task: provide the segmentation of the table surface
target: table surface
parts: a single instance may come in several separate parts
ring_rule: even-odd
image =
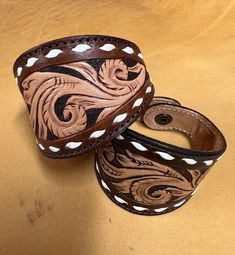
[[[218,254],[229,255],[234,254],[235,246],[235,205],[234,201],[235,189],[234,152],[235,134],[234,130],[235,116],[235,1],[205,0],[125,1],[76,1],[72,0],[58,1],[0,0],[1,23],[0,28],[1,35],[0,52],[0,77],[1,89],[0,98],[1,110],[0,119],[1,127],[0,132],[1,140],[0,147],[0,255],[7,255],[43,255],[89,255],[124,254],[167,255],[171,254],[190,255]],[[157,217],[147,217],[134,215],[118,207],[107,198],[98,185],[93,168],[94,151],[72,159],[60,160],[47,159],[39,154],[34,135],[28,119],[26,108],[15,82],[12,72],[12,65],[19,54],[31,47],[48,40],[75,34],[107,34],[126,38],[137,43],[142,51],[148,68],[156,88],[156,95],[164,95],[178,99],[184,105],[200,111],[210,118],[223,131],[228,143],[228,148],[225,154],[200,185],[197,193],[186,205],[172,213]],[[155,132],[154,136],[160,139],[185,146],[185,140],[181,137]],[[152,135],[151,131],[145,130],[146,135]],[[135,130],[141,128],[135,123]]]

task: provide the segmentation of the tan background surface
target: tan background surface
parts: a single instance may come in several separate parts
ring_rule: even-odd
[[[0,50],[0,84],[1,88],[0,99],[1,108],[0,121],[1,125],[0,134],[0,255],[36,255],[48,254],[52,255],[135,254],[153,255],[186,254],[220,254],[229,255],[235,253],[235,201],[234,168],[235,112],[235,1],[208,0],[120,1],[77,1],[73,0],[61,1],[0,0],[0,33],[1,37]],[[93,168],[93,152],[71,159],[58,161],[44,158],[39,154],[23,100],[16,86],[12,71],[12,65],[16,57],[23,51],[41,42],[69,35],[91,33],[116,35],[132,40],[140,46],[144,56],[150,73],[157,89],[156,94],[170,96],[179,100],[185,105],[193,108],[207,115],[225,134],[228,144],[227,152],[201,184],[197,193],[186,205],[172,213],[157,217],[142,217],[131,214],[114,205],[103,193],[97,183]],[[171,135],[160,133],[159,137],[183,145],[185,141],[178,137],[174,140]]]

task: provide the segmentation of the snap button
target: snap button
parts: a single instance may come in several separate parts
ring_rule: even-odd
[[[166,125],[172,122],[172,117],[170,115],[166,114],[158,114],[155,118],[155,122],[160,125]]]

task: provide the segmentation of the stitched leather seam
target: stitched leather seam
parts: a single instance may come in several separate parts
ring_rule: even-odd
[[[202,119],[202,118],[195,114],[188,111],[189,110],[176,109],[172,109],[168,107],[161,107],[158,109],[173,111],[177,111],[181,113],[184,113],[191,116],[192,117],[196,118],[197,119],[206,127],[216,136],[218,135],[220,138],[220,134],[216,128],[211,125],[209,121],[208,122]],[[222,143],[220,139],[218,142],[218,146],[221,146]]]
[[[185,110],[177,109],[173,109],[166,107],[161,107],[158,109],[163,110],[176,111],[182,113],[184,113],[191,116],[192,117],[196,118],[197,119],[205,126],[215,135],[216,135],[216,132],[215,127],[214,129],[211,125],[210,127],[209,124],[204,120],[195,114],[192,113]]]
[[[161,110],[178,111],[178,112],[187,114],[197,119],[206,127],[207,127],[215,136],[217,132],[218,133],[216,129],[211,126],[209,126],[207,122],[206,122],[195,114],[191,113],[187,112],[189,111],[178,109],[173,109],[166,107],[161,107],[157,109]],[[158,127],[158,129],[167,130],[178,130],[184,132],[186,134],[191,138],[192,144],[196,146],[197,144],[196,140],[195,139],[190,132],[187,131],[187,130],[175,127]],[[155,112],[155,109],[150,109],[146,115],[146,119],[152,112]]]
[[[191,139],[192,144],[195,146],[197,146],[197,143],[195,139],[191,133],[185,129],[174,127],[157,127],[157,129],[166,130],[178,130],[184,133],[190,137]],[[155,109],[149,109],[146,115],[146,118],[148,118],[148,117],[151,113],[155,112]],[[158,109],[162,109],[164,108],[160,108]]]

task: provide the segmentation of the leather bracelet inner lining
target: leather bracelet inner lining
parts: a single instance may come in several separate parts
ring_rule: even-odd
[[[149,128],[162,131],[166,130],[171,131],[177,131],[185,134],[188,138],[190,142],[191,149],[203,151],[213,151],[222,150],[224,143],[224,139],[222,135],[216,127],[206,118],[202,115],[194,111],[184,107],[165,104],[151,105],[146,112],[143,118],[144,122]],[[170,123],[165,125],[161,125],[157,123],[155,119],[159,114],[168,115],[172,118]]]

